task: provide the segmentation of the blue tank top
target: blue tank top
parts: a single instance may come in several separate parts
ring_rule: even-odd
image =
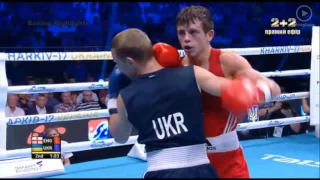
[[[146,151],[149,152],[166,148],[171,148],[205,143],[205,136],[203,130],[203,125],[202,104],[201,95],[196,82],[193,66],[187,66],[189,67],[173,68],[167,68],[151,73],[140,76],[132,82],[129,86],[122,90],[120,92],[125,104],[127,111],[129,120],[139,133],[138,142],[146,145]]]

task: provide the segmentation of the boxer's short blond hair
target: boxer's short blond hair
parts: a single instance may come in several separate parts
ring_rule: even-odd
[[[138,29],[132,28],[123,31],[117,34],[113,39],[111,43],[111,49],[116,56],[121,59],[124,59],[129,57],[136,61],[141,62],[148,60],[150,60],[153,56],[153,50],[152,43],[148,36],[142,31]]]
[[[184,8],[180,11],[176,17],[176,24],[177,28],[179,26],[189,25],[190,23],[194,23],[194,22],[196,19],[200,21],[202,24],[202,25],[204,32],[207,32],[213,30],[214,26],[214,24],[212,14],[210,10],[202,6],[190,6],[185,8]]]

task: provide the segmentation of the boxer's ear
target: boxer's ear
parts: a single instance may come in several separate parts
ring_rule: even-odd
[[[206,34],[208,42],[211,42],[214,36],[214,30],[211,30],[206,33]]]
[[[126,60],[130,65],[135,64],[135,62],[132,58],[128,57],[127,56]]]

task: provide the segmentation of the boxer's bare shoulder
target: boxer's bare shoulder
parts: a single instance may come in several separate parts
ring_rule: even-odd
[[[181,61],[182,65],[185,66],[191,65],[191,63],[189,61],[188,57],[186,56],[182,58]]]
[[[225,51],[221,51],[220,58],[220,62],[222,67],[223,73],[224,73],[226,77],[228,77],[232,78],[236,76],[240,73],[245,70],[252,69],[251,65],[248,62],[245,58],[239,55],[232,52]]]

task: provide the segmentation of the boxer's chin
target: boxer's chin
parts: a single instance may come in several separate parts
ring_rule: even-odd
[[[196,54],[193,48],[189,49],[186,49],[184,50],[186,55],[189,57],[194,57]]]

